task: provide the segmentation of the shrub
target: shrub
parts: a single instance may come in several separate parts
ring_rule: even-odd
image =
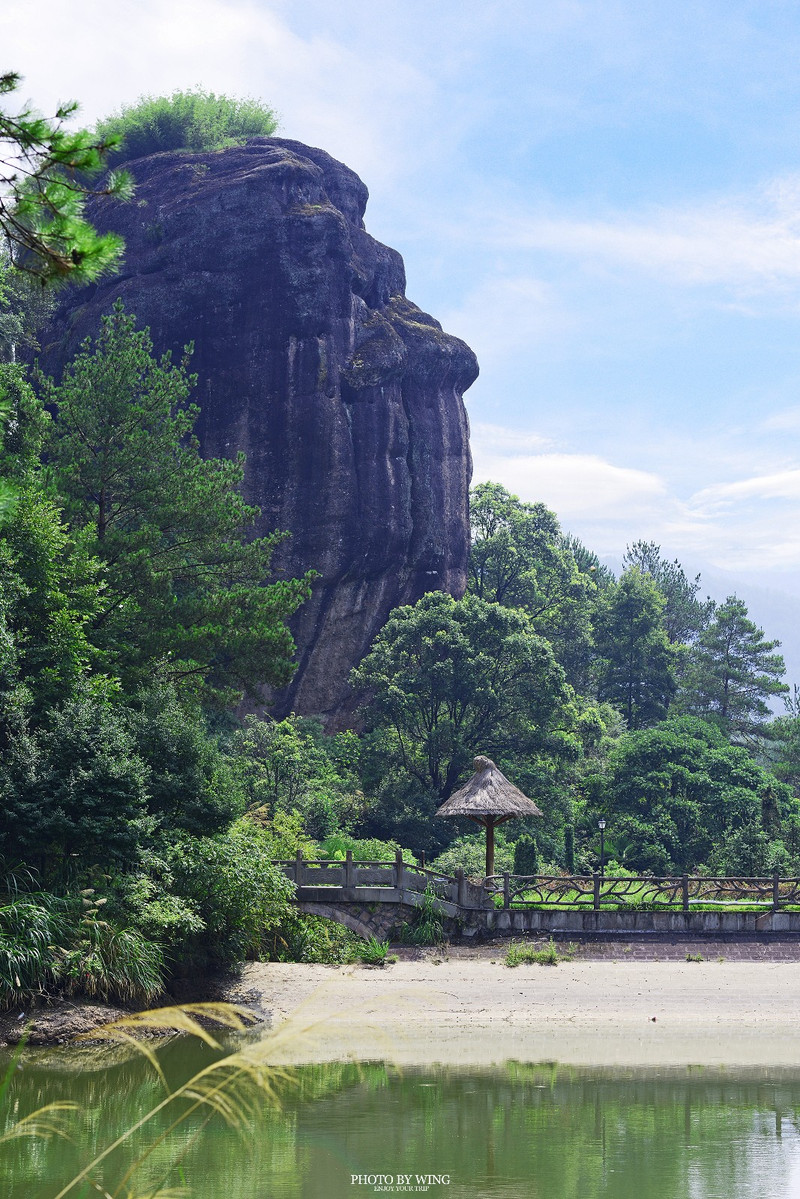
[[[138,930],[118,927],[113,923],[100,918],[100,908],[106,900],[95,898],[91,888],[82,893],[64,897],[45,892],[16,896],[12,902],[0,907],[0,1005],[7,1006],[43,993],[54,986],[63,986],[69,993],[127,1002],[148,1003],[163,990],[164,970],[163,954],[159,945],[147,940]]]
[[[22,999],[41,992],[55,981],[60,971],[60,960],[55,947],[63,938],[65,924],[63,906],[56,903],[55,897],[43,895],[35,897],[18,897],[12,902],[0,907],[0,1006],[8,1006]]]
[[[513,872],[518,875],[531,876],[539,874],[539,861],[537,845],[535,840],[530,834],[523,834],[516,842],[514,846],[514,863]]]
[[[358,839],[338,832],[327,837],[319,846],[318,855],[320,859],[329,859],[344,860],[347,850],[352,851],[354,861],[372,861],[393,862],[397,853],[402,847],[394,840],[383,841],[378,839]],[[412,865],[415,860],[410,850],[402,850],[405,861]]]
[[[90,914],[82,920],[79,939],[73,947],[64,952],[61,970],[68,991],[93,998],[112,999],[139,1004],[148,1004],[164,990],[164,960],[161,946],[147,939],[136,929],[120,929]]]
[[[191,902],[204,923],[206,931],[201,942],[196,935],[186,946],[184,951],[195,960],[208,960],[227,965],[248,957],[256,957],[270,945],[270,935],[288,916],[293,885],[273,863],[273,842],[265,831],[246,817],[236,821],[225,834],[212,838],[185,838],[176,843],[168,853],[168,861],[174,876],[176,893]]]
[[[388,954],[389,945],[387,941],[380,941],[372,935],[366,942],[362,942],[361,948],[357,951],[359,960],[366,965],[383,966],[389,961]]]
[[[322,917],[291,910],[279,928],[272,932],[266,955],[272,960],[328,964],[345,964],[357,959],[359,947],[364,943],[351,930],[336,922]]]
[[[262,102],[251,98],[238,99],[198,89],[183,91],[177,90],[170,96],[142,96],[134,105],[122,106],[120,110],[97,123],[97,132],[103,139],[118,135],[124,140],[121,149],[108,156],[115,165],[161,151],[189,150],[194,151],[214,150],[241,143],[254,136],[272,136],[279,122],[274,111]]]

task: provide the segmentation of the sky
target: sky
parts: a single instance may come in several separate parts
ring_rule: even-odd
[[[102,0],[4,0],[0,19],[3,67],[25,75],[21,94],[47,113],[65,98],[79,100],[85,124],[141,96],[194,86],[264,99],[279,111],[282,135],[322,147],[357,171],[370,189],[366,228],[405,257],[409,297],[474,347],[481,365],[481,376],[467,394],[476,481],[495,479],[526,500],[544,500],[564,525],[604,558],[620,559],[628,542],[654,539],[665,555],[718,578],[800,597],[800,4],[795,0],[480,0]]]

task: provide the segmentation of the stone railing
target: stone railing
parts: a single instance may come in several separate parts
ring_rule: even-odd
[[[451,876],[406,863],[398,850],[394,861],[354,862],[351,850],[347,852],[345,860],[311,860],[298,853],[295,859],[277,863],[296,885],[296,897],[299,902],[418,903],[421,895],[427,891],[432,892],[440,903],[467,910],[494,907],[492,899],[481,884],[467,879],[462,868]]]

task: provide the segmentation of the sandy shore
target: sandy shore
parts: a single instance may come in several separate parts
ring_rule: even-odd
[[[389,1057],[401,1064],[448,1064],[487,1065],[513,1059],[529,1062],[553,1061],[586,1066],[669,1066],[706,1065],[800,1067],[800,961],[573,961],[553,967],[533,965],[510,969],[499,959],[402,961],[382,969],[251,962],[245,968],[241,988],[257,992],[264,1007],[272,1012],[273,1028],[314,1025],[301,1044],[289,1037],[278,1056],[280,1061],[318,1061],[349,1057],[364,1060]]]

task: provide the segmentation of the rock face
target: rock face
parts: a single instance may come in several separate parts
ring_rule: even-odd
[[[478,375],[473,351],[406,299],[402,257],[365,233],[363,219],[368,192],[355,173],[320,150],[282,139],[258,138],[241,147],[205,154],[160,153],[131,164],[138,188],[132,204],[99,205],[91,216],[99,227],[119,230],[126,240],[126,261],[119,276],[65,296],[42,342],[41,365],[56,377],[84,338],[96,335],[101,317],[119,296],[151,333],[156,350],[178,353],[193,340],[201,450],[211,457],[246,453],[245,495],[261,508],[260,533],[283,528],[292,534],[275,559],[277,573],[292,576],[313,568],[321,575],[293,625],[300,660],[294,681],[273,700],[274,710],[320,715],[332,729],[348,723],[354,704],[346,680],[393,608],[438,588],[460,596],[466,585],[470,459],[463,392]]]

